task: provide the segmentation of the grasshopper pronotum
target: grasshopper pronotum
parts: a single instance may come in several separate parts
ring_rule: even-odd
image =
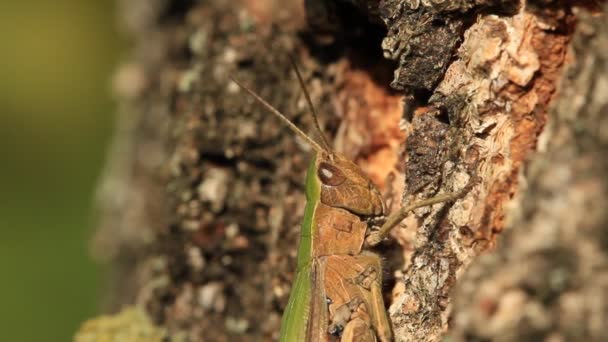
[[[463,191],[438,196],[403,207],[387,218],[380,229],[369,232],[370,221],[383,217],[386,211],[383,199],[378,189],[357,165],[339,153],[332,150],[320,128],[315,110],[300,73],[292,60],[293,67],[312,113],[316,129],[321,138],[321,145],[308,136],[276,109],[249,88],[233,78],[234,82],[275,115],[315,150],[306,176],[306,194],[307,202],[304,215],[297,258],[297,271],[288,302],[282,318],[280,341],[338,341],[345,342],[392,341],[392,334],[382,295],[382,268],[380,256],[365,250],[365,247],[376,245],[413,209],[460,198],[468,191],[469,185]]]

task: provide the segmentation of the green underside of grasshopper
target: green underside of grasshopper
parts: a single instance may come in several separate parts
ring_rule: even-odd
[[[307,173],[306,184],[306,196],[307,202],[301,228],[300,241],[297,258],[297,274],[290,295],[288,303],[283,315],[281,325],[281,341],[306,341],[307,328],[310,320],[311,298],[313,284],[311,280],[313,259],[312,254],[313,247],[312,242],[313,219],[316,206],[319,201],[320,187],[319,183],[315,176],[315,162],[316,156],[313,156]]]

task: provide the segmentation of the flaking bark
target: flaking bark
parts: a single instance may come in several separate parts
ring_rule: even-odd
[[[541,146],[521,175],[525,182],[509,213],[509,221],[496,250],[480,258],[461,280],[454,295],[453,325],[449,333],[456,340],[482,339],[496,341],[607,341],[608,335],[605,324],[608,320],[608,216],[606,210],[608,206],[608,162],[608,95],[608,27],[604,18],[591,16],[582,10],[572,44],[573,62],[566,70],[559,93],[552,107],[547,127],[541,138]]]

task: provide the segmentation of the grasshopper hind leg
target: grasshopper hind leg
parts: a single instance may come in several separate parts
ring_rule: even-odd
[[[392,341],[392,335],[386,309],[384,305],[382,293],[382,268],[380,256],[370,252],[364,252],[357,256],[341,255],[328,256],[326,260],[325,285],[327,296],[333,299],[329,308],[330,318],[330,323],[328,332],[341,333],[340,342],[363,341],[376,341],[387,342]]]
[[[348,322],[348,323],[344,329],[340,342],[377,342],[376,336],[373,330],[362,318],[356,318]]]

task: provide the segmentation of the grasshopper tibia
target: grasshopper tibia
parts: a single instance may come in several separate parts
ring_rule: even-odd
[[[471,177],[468,183],[461,191],[450,193],[440,195],[413,203],[402,207],[396,212],[389,216],[380,229],[369,234],[365,241],[368,246],[374,246],[378,244],[387,236],[391,229],[398,225],[407,215],[411,211],[415,209],[436,204],[439,203],[453,201],[461,198],[465,196],[478,181],[478,177]]]

